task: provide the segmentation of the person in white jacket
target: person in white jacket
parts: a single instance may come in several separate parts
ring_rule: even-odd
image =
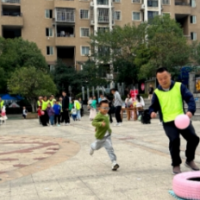
[[[139,111],[142,111],[145,105],[143,97],[142,97],[138,94],[136,97],[136,99],[134,103],[135,108],[134,111],[134,120],[137,120],[138,119]]]

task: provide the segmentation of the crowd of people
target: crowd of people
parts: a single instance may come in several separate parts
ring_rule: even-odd
[[[81,98],[77,99],[78,98],[70,98],[64,90],[62,93],[62,97],[61,97],[57,99],[52,95],[51,95],[48,100],[47,96],[43,96],[38,97],[37,106],[38,115],[40,120],[40,123],[44,126],[54,126],[52,125],[60,126],[61,124],[65,125],[69,125],[70,123],[70,115],[74,121],[80,121],[82,116],[83,116],[83,103]]]

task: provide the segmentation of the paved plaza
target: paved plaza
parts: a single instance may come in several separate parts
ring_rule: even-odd
[[[139,122],[127,121],[125,119],[121,127],[112,127],[113,132],[112,137],[113,144],[120,168],[115,173],[111,169],[111,163],[105,149],[100,150],[95,152],[93,156],[89,156],[89,149],[90,145],[94,140],[94,129],[86,115],[81,121],[72,122],[70,126],[50,127],[41,127],[37,120],[8,120],[6,125],[0,125],[0,179],[0,200],[103,200],[174,200],[167,192],[172,188],[172,170],[170,164],[170,158],[168,148],[168,140],[164,133],[161,125],[158,125],[158,120],[153,120],[151,125],[143,125]],[[200,121],[193,122],[198,135],[200,135]],[[184,160],[185,141],[182,138],[181,145],[181,154]],[[200,147],[197,148],[196,161],[200,167]],[[182,164],[182,171],[188,171],[188,169]]]

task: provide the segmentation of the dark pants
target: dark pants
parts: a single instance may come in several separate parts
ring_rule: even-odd
[[[69,113],[68,110],[64,110],[63,113],[63,119],[65,120],[62,120],[66,123],[70,123]]]
[[[54,121],[56,125],[57,123],[57,121],[59,125],[60,123],[60,114],[58,115],[55,114],[54,117]]]
[[[63,123],[64,121],[64,116],[62,111],[60,114],[60,122]]]
[[[117,123],[121,123],[122,121],[120,111],[121,113],[121,106],[117,106],[116,108],[115,106],[115,115]]]
[[[47,111],[43,111],[46,113],[44,115],[46,123],[49,124],[49,117]]]
[[[26,119],[26,115],[23,114],[23,118]]]
[[[80,111],[81,113],[81,117],[83,117],[84,113],[84,109],[82,107]]]
[[[108,113],[108,114],[110,118],[110,123],[113,123],[112,116],[111,108]]]
[[[181,164],[180,151],[180,133],[187,142],[186,151],[185,150],[185,155],[187,159],[186,162],[189,162],[194,160],[195,156],[195,151],[197,147],[199,142],[199,138],[196,134],[193,126],[190,123],[189,127],[183,130],[181,130],[177,129],[173,121],[168,123],[164,123],[163,126],[165,132],[169,139],[169,148],[172,160],[172,166],[177,166]]]
[[[45,114],[40,116],[41,122],[43,126],[47,126],[47,119]]]

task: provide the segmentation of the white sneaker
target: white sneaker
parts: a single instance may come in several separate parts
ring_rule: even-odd
[[[94,152],[94,151],[91,147],[89,154],[92,156]]]
[[[113,126],[121,126],[121,123],[117,123]]]
[[[115,160],[112,164],[112,170],[115,171],[120,167]]]

